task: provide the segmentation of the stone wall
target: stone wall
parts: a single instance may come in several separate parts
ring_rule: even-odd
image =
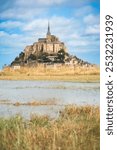
[[[56,54],[59,50],[64,49],[66,52],[67,50],[63,42],[60,42],[58,38],[56,36],[52,35],[48,35],[46,38],[40,39],[32,45],[30,46],[26,46],[26,48],[24,50],[25,56],[25,60],[32,54],[36,56],[40,55],[38,54],[44,52],[45,52],[49,54]]]

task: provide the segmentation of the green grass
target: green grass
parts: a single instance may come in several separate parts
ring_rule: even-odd
[[[6,118],[0,118],[0,150],[99,150],[100,144],[100,122],[99,107],[97,106],[79,106],[81,107],[71,105],[70,106],[66,106],[64,110],[60,112],[60,114],[59,118],[55,119],[50,119],[49,117],[45,116],[31,116],[30,120],[27,120],[21,117],[22,116],[17,116],[5,119]]]

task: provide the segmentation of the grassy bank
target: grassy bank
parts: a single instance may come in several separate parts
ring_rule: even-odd
[[[99,150],[99,148],[100,142],[99,144],[100,131],[99,122],[100,118],[99,111],[99,107],[95,106],[66,106],[66,108],[61,112],[60,113],[60,117],[55,120],[48,118],[50,117],[44,116],[33,116],[29,119],[31,120],[26,120],[19,116],[12,117],[8,119],[2,118],[0,118],[0,149],[3,150]]]
[[[87,82],[99,82],[100,78],[100,71],[99,67],[69,67],[61,66],[56,68],[52,67],[44,68],[45,67],[28,68],[22,67],[24,68],[14,70],[13,68],[7,68],[0,72],[0,80],[51,80],[66,81],[70,81]]]
[[[48,75],[44,76],[34,76],[20,75],[16,76],[18,75],[14,76],[0,76],[0,80],[48,80],[53,81],[51,80],[56,81],[65,81],[80,82],[99,82],[100,78],[100,76],[98,75],[71,75],[57,76],[51,76],[53,75],[49,76]]]

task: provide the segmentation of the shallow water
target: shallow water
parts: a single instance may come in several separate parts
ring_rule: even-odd
[[[93,105],[99,105],[99,98],[100,92],[99,87],[99,83],[83,83],[73,82],[53,81],[17,81],[1,80],[0,83],[0,100],[4,100],[3,101],[7,100],[14,103],[17,102],[29,102],[33,100],[40,101],[45,101],[49,100],[54,99],[56,100],[58,105],[50,106],[18,106],[6,105],[0,104],[0,116],[10,116],[16,114],[20,114],[27,118],[29,118],[30,114],[35,114],[46,115],[46,114],[52,117],[54,117],[58,116],[59,112],[59,110],[63,108],[65,106],[63,105],[71,104],[84,105],[88,104]]]

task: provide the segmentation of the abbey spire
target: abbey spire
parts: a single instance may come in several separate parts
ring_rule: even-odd
[[[48,26],[47,35],[51,35],[50,30],[50,25],[48,20]]]

